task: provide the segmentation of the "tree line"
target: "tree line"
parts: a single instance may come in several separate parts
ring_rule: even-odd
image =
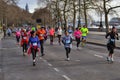
[[[88,19],[92,20],[92,16],[89,14],[92,13],[96,12],[99,17],[100,15],[100,19],[102,22],[102,18],[104,15],[104,19],[106,28],[106,32],[110,31],[109,30],[108,15],[118,14],[117,13],[117,11],[115,9],[120,7],[120,5],[118,4],[112,5],[112,2],[115,0],[38,0],[38,4],[41,5],[46,5],[47,9],[51,12],[52,18],[53,19],[55,19],[55,22],[62,22],[60,23],[64,24],[65,27],[67,27],[67,22],[68,24],[69,20],[73,23],[73,27],[75,28],[75,22],[78,18],[79,25],[78,23],[79,28],[81,25],[80,21],[83,17],[86,26],[88,26]]]
[[[32,17],[32,14],[28,12],[23,9],[21,9],[21,8],[17,6],[17,3],[20,1],[18,0],[0,0],[0,23],[2,27],[2,25],[11,26],[21,26],[21,24],[30,23],[34,23],[34,20],[30,17]]]

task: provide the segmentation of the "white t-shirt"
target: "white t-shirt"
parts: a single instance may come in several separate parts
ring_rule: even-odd
[[[58,35],[62,35],[62,29],[58,29]]]

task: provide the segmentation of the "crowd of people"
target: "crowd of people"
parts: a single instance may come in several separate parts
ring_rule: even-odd
[[[36,27],[26,28],[28,29],[24,28],[19,29],[21,28],[16,29],[15,33],[16,39],[17,44],[20,44],[22,48],[23,56],[25,56],[27,54],[32,54],[33,64],[34,67],[36,64],[36,56],[37,52],[40,52],[41,54],[41,56],[45,56],[44,49],[45,51],[44,47],[44,43],[48,38],[49,35],[50,45],[54,45],[54,40],[55,34],[57,35],[58,39],[58,43],[59,45],[63,44],[66,52],[66,60],[69,61],[70,59],[69,55],[71,51],[73,39],[74,40],[76,41],[76,49],[79,49],[80,44],[83,48],[84,47],[86,43],[87,35],[89,33],[88,28],[84,25],[83,27],[77,28],[75,29],[77,30],[73,30],[72,27],[68,27],[68,29],[67,30],[63,30],[62,27],[57,27],[59,28],[55,29],[52,27],[47,28],[42,26],[43,27],[41,27],[37,29]],[[108,36],[110,36],[107,46],[109,53],[108,57],[107,58],[108,61],[112,61],[113,63],[113,56],[115,45],[115,39],[119,39],[118,36],[118,35],[117,31],[115,27],[113,27],[111,32],[106,35],[105,37],[108,38]],[[12,32],[8,29],[7,32],[10,33]],[[7,35],[10,36],[10,34]]]

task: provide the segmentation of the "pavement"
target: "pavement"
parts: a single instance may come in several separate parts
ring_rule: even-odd
[[[87,40],[88,43],[93,44],[104,46],[106,46],[108,39],[105,38],[106,33],[105,32],[101,32],[89,31],[88,37]],[[116,41],[116,48],[120,49],[120,40],[117,40]],[[119,35],[120,36],[120,32]],[[120,39],[120,37],[118,38]]]
[[[89,44],[86,44],[85,47],[80,47],[80,49],[77,49],[75,44],[73,44],[72,49],[70,55],[70,61],[66,61],[66,56],[64,46],[57,43],[57,37],[54,41],[54,45],[50,45],[49,39],[45,42],[44,46],[45,50],[45,56],[43,57],[40,56],[40,54],[37,54],[36,61],[36,65],[34,68],[32,65],[32,56],[23,56],[22,53],[22,48],[18,45],[16,45],[16,43],[15,38],[11,37],[7,37],[3,39],[2,38],[0,46],[1,45],[2,45],[0,49],[0,80],[120,80],[120,67],[119,69],[120,63],[120,57],[119,50],[115,50],[115,53],[114,58],[115,62],[113,64],[109,64],[106,60],[106,58],[108,54],[108,52],[106,48],[102,46],[93,45]]]

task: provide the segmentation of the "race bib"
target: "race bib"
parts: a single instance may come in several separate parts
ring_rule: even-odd
[[[115,42],[115,39],[110,39],[110,41]]]
[[[23,39],[27,39],[27,37],[23,37]]]
[[[70,42],[69,38],[67,41],[66,39],[66,43],[69,44]]]
[[[37,43],[33,43],[33,46],[37,46]]]
[[[41,36],[43,36],[43,34],[38,35]]]

